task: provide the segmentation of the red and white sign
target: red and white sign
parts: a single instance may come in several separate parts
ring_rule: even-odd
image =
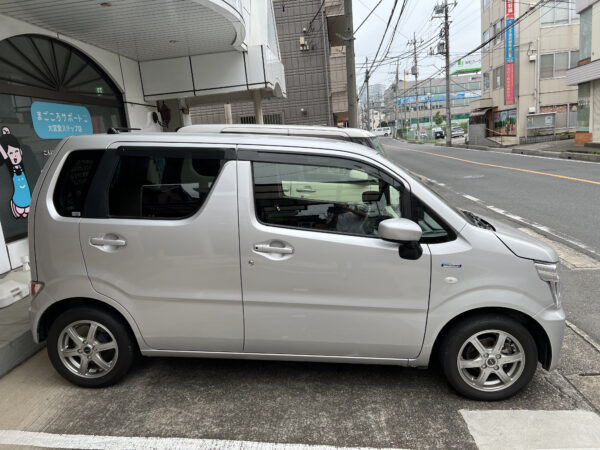
[[[506,7],[505,10],[506,19],[515,19],[515,0],[505,0]]]

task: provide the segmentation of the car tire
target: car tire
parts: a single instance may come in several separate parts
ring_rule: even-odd
[[[504,400],[516,394],[530,382],[536,370],[538,361],[538,351],[534,338],[524,325],[508,316],[496,314],[490,315],[471,316],[455,324],[444,336],[440,351],[440,359],[443,371],[449,383],[456,391],[464,396],[475,400],[492,401]]]
[[[79,386],[91,388],[105,387],[115,384],[129,371],[137,353],[137,348],[128,326],[122,319],[103,309],[87,306],[79,306],[68,310],[59,315],[50,326],[47,343],[47,349],[50,360],[56,370],[66,379]]]

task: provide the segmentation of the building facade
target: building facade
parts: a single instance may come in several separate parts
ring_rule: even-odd
[[[280,43],[282,61],[285,68],[287,92],[287,98],[283,99],[274,98],[263,103],[265,123],[277,124],[343,126],[348,120],[345,45],[337,34],[343,22],[343,0],[297,0],[293,2],[280,0],[274,2],[275,17]],[[191,108],[191,118],[193,124],[220,123],[255,123],[252,103],[242,102],[231,106],[231,114],[226,113],[229,106],[218,103]]]
[[[580,52],[577,67],[573,68],[567,72],[567,85],[578,87],[578,107],[576,143],[581,145],[586,144],[600,144],[600,0],[577,0],[576,4],[577,12],[580,16]]]
[[[419,82],[415,89],[415,80],[404,83],[401,79],[398,88],[398,127],[410,128],[414,129],[418,128],[437,126],[435,120],[438,114],[443,119],[441,126],[445,126],[446,116],[446,77],[441,77]],[[469,122],[470,102],[481,97],[481,74],[474,73],[466,75],[451,75],[451,108],[453,125],[458,125]],[[392,85],[386,92],[386,112],[389,120],[393,122],[395,118],[395,89]]]
[[[105,133],[110,128],[126,127],[152,131],[170,131],[189,121],[188,107],[194,103],[227,98],[232,101],[252,100],[259,111],[263,99],[284,96],[286,88],[271,0],[216,0],[141,2],[126,0],[115,2],[95,2],[75,0],[67,7],[59,0],[4,1],[0,2],[0,160],[8,170],[0,173],[0,274],[22,266],[28,259],[27,227],[32,193],[41,169],[61,139],[80,134]]]
[[[470,142],[487,144],[509,136],[516,142],[535,140],[537,135],[575,130],[577,113],[577,90],[566,83],[566,75],[568,68],[576,66],[579,60],[579,16],[572,1],[547,1],[541,7],[513,0],[482,0],[481,33],[484,46],[482,50],[482,98],[471,103],[471,130],[477,129],[477,133],[471,133]],[[516,25],[510,25],[524,16]]]

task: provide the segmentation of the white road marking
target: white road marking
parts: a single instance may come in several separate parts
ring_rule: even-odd
[[[593,412],[580,410],[572,411],[543,411],[509,410],[474,411],[460,410],[471,434],[480,450],[521,449],[567,449],[600,448],[600,417]]]
[[[550,228],[528,220],[497,207],[485,203],[481,200],[464,193],[455,190],[447,185],[443,185],[443,187],[456,194],[464,197],[479,204],[479,205],[515,221],[554,237],[560,241],[566,242],[573,246],[581,249],[594,255],[595,257],[600,258],[600,253],[591,248],[587,245],[571,237],[555,231]],[[419,174],[416,174],[424,181],[434,184],[441,187],[443,184]]]
[[[360,448],[351,449],[342,447],[298,444],[283,444],[259,442],[226,440],[207,439],[169,438],[107,436],[43,433],[14,430],[0,430],[0,445],[11,445],[28,446],[49,448],[119,450],[124,449],[148,449],[159,450],[163,449],[176,450],[198,449],[223,450],[365,450],[376,450],[374,449]]]

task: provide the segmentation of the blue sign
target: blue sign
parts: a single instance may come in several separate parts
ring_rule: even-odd
[[[481,97],[481,90],[472,90],[474,91],[469,91],[451,92],[451,100],[470,99],[475,99]],[[426,95],[422,96],[420,94],[418,101],[420,103],[437,102],[441,102],[446,100],[446,94],[445,93],[441,94],[433,94],[430,96]],[[416,96],[411,97],[403,97],[398,99],[398,105],[411,104],[416,104]]]
[[[505,63],[515,63],[515,34],[514,19],[506,19],[506,52]]]
[[[62,139],[69,136],[78,135],[93,134],[93,129],[91,117],[89,112],[86,108],[82,106],[44,102],[35,101],[31,106],[31,114],[35,132],[42,139]]]

